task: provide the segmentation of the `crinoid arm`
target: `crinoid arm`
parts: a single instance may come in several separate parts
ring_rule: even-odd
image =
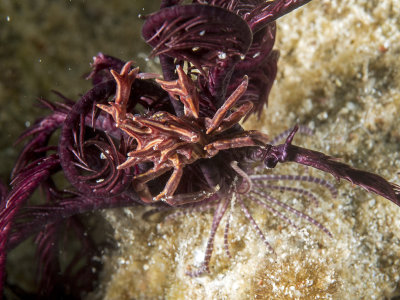
[[[382,177],[376,174],[354,168],[344,163],[340,162],[335,158],[324,154],[324,153],[296,146],[291,144],[293,138],[298,129],[296,125],[287,138],[285,144],[269,147],[264,157],[264,162],[268,167],[273,167],[279,162],[295,162],[318,169],[331,174],[338,180],[344,179],[367,190],[367,191],[375,193],[393,202],[400,207],[400,187],[397,185],[389,182]]]
[[[399,186],[389,182],[382,177],[376,174],[354,168],[344,163],[337,161],[337,159],[317,151],[307,149],[293,145],[289,145],[287,149],[288,153],[288,161],[292,161],[318,169],[330,173],[339,180],[340,178],[347,180],[353,184],[362,187],[368,191],[375,193],[388,199],[395,203],[396,205],[400,206],[400,188]]]

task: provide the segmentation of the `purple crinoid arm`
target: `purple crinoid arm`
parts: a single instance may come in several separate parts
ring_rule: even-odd
[[[38,159],[25,167],[14,179],[12,183],[13,188],[1,203],[0,210],[0,292],[1,294],[5,271],[6,252],[8,239],[13,221],[20,208],[41,183],[59,168],[59,159],[57,155],[51,155],[51,156]]]
[[[318,169],[331,174],[338,180],[343,179],[350,181],[353,185],[357,185],[367,190],[367,191],[375,193],[388,199],[400,207],[400,186],[389,182],[379,175],[365,171],[356,169],[344,163],[340,162],[334,157],[328,156],[323,153],[293,145],[291,143],[295,133],[298,129],[297,125],[289,135],[285,143],[277,146],[271,146],[264,157],[264,162],[268,167],[273,167],[279,162],[295,162]]]
[[[307,149],[293,145],[289,145],[287,149],[288,155],[287,161],[293,161],[305,165],[313,167],[329,173],[336,177],[338,180],[342,178],[350,181],[353,185],[357,185],[362,187],[368,191],[382,196],[390,200],[400,207],[400,188],[399,186],[389,182],[380,176],[376,174],[354,168],[344,163],[338,161],[333,157],[328,156],[320,152]]]

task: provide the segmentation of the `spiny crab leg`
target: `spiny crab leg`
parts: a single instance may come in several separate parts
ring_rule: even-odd
[[[157,152],[161,152],[160,159],[158,160],[153,160],[154,164],[153,169],[157,171],[167,162],[168,158],[163,156],[168,155],[172,148],[174,151],[176,146],[177,147],[183,144],[176,143],[172,140],[168,140],[156,139],[154,146],[148,147],[146,144],[146,147],[139,150],[132,151],[128,153],[128,157],[126,161],[118,166],[117,169],[122,169],[130,167],[142,162],[148,161],[152,161],[153,157],[157,156]],[[159,148],[156,150],[153,148],[155,147]]]
[[[136,78],[143,79],[148,79],[157,78],[161,76],[154,73],[139,73],[139,68],[137,67],[131,70],[130,69],[133,62],[129,60],[121,69],[120,73],[114,70],[110,71],[114,78],[117,84],[117,89],[116,93],[115,102],[109,102],[109,105],[97,104],[97,107],[105,111],[111,115],[118,126],[126,119],[127,115],[126,109],[128,104],[129,99],[131,90],[131,86]]]
[[[168,158],[170,162],[172,162],[173,166],[169,166],[161,168],[157,170],[153,168],[146,172],[139,175],[135,177],[134,182],[135,187],[147,188],[145,183],[154,179],[158,177],[173,168],[173,172],[167,182],[164,189],[155,197],[152,200],[156,202],[162,200],[169,204],[173,205],[174,202],[169,202],[177,188],[180,182],[181,178],[183,174],[183,164],[179,158],[178,154],[175,154]]]
[[[162,122],[164,117],[165,120],[171,119],[173,118],[167,118],[171,115],[164,111],[162,116],[160,113],[160,119],[150,119],[142,117],[133,117],[133,121],[135,121],[150,128],[153,128],[157,130],[166,132],[170,134],[176,134],[180,138],[192,142],[197,142],[201,137],[196,133],[192,131],[194,130],[187,129],[183,126],[179,124],[174,124],[171,122]]]
[[[179,100],[184,104],[184,112],[186,116],[191,116],[197,119],[199,116],[199,95],[196,87],[194,83],[190,77],[184,73],[182,66],[177,66],[176,70],[179,78],[174,81],[167,81],[156,79],[156,82],[174,98],[178,101],[177,96],[179,96]]]
[[[224,139],[218,140],[209,144],[204,147],[204,151],[205,149],[211,157],[215,155],[221,150],[224,150],[232,148],[238,148],[255,146],[259,146],[260,144],[264,144],[269,140],[267,135],[255,130],[245,132],[245,135],[237,135],[231,138]]]
[[[158,170],[150,169],[150,170],[135,177],[133,181],[134,190],[139,194],[141,200],[147,203],[152,203],[154,199],[146,183],[156,178],[169,171],[172,167],[170,166],[166,166]]]
[[[209,134],[219,127],[221,124],[227,113],[235,104],[245,92],[247,90],[248,82],[248,77],[246,74],[238,87],[236,89],[224,103],[217,111],[212,119],[208,123],[210,124],[207,124],[207,129],[206,133]]]
[[[99,104],[97,106],[111,115],[118,127],[122,121],[126,119],[126,109],[129,99],[132,84],[136,78],[139,72],[139,68],[136,68],[130,71],[129,72],[132,62],[133,61],[129,61],[122,68],[120,73],[118,73],[114,70],[111,70],[111,74],[112,74],[117,84],[117,89],[115,101],[114,103],[110,102],[109,103],[110,106]]]
[[[221,124],[218,127],[213,133],[217,134],[227,130],[239,122],[242,118],[244,116],[254,107],[253,103],[249,101],[247,101],[244,103],[239,107],[230,115],[222,120]]]
[[[137,142],[137,148],[142,150],[143,146],[143,136],[146,136],[152,133],[152,130],[149,128],[140,128],[130,119],[124,119],[119,125],[119,127],[131,137],[133,137]]]
[[[154,196],[154,201],[158,201],[163,200],[169,204],[173,204],[169,202],[169,198],[173,198],[172,197],[176,190],[180,182],[181,178],[183,174],[183,164],[180,160],[178,156],[178,154],[175,154],[169,158],[171,162],[172,162],[174,166],[174,170],[165,186],[165,187],[161,193],[159,193],[155,198]]]

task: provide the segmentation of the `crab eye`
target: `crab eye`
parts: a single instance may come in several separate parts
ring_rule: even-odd
[[[264,161],[264,165],[268,168],[273,168],[277,165],[278,161],[278,158],[275,156],[271,156],[267,157]]]

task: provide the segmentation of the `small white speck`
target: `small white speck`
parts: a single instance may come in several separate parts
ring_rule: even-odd
[[[391,44],[389,40],[386,40],[383,45],[385,49],[391,48],[390,47]]]
[[[256,52],[253,56],[253,58],[255,58],[259,56],[260,54],[260,52]]]
[[[26,121],[25,124],[26,127],[29,127],[31,123],[29,122],[31,121]]]
[[[225,52],[221,52],[218,54],[218,58],[221,59],[226,59],[227,56]]]
[[[146,271],[150,268],[149,267],[148,264],[144,264],[143,266],[143,270]]]
[[[193,47],[192,50],[193,52],[194,50],[194,52],[199,50],[201,48],[197,47]]]
[[[205,34],[205,30],[203,30],[199,32],[199,35],[202,36]]]
[[[10,16],[6,16],[7,23],[8,22],[10,22],[11,18]]]
[[[101,259],[101,257],[97,256],[93,256],[92,259],[94,261],[99,262],[103,261]]]
[[[326,112],[322,112],[317,115],[317,118],[320,120],[326,120],[328,117],[328,113],[325,111]]]
[[[42,59],[39,58],[38,61],[40,64],[42,61]]]
[[[104,181],[104,179],[102,178],[97,180],[96,179],[96,183],[100,183]]]
[[[352,102],[347,102],[346,104],[346,108],[350,109],[348,110],[352,110],[356,109],[356,105]]]

